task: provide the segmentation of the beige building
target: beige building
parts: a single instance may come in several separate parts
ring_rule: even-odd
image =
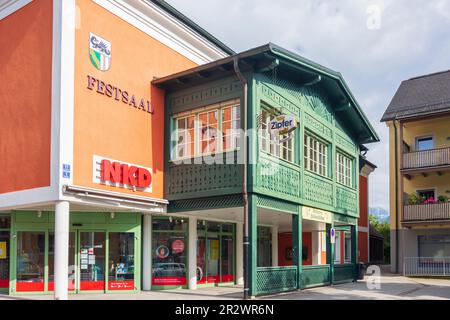
[[[390,205],[391,245],[391,267],[393,272],[399,272],[409,276],[445,276],[450,274],[450,113],[450,70],[410,79],[402,82],[381,120],[386,123],[389,129],[390,165]]]

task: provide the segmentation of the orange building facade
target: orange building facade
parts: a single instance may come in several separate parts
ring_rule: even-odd
[[[35,1],[18,0],[9,2],[0,9],[0,51],[2,82],[0,90],[2,125],[0,129],[0,161],[2,168],[0,175],[0,241],[6,253],[0,266],[0,289],[15,295],[23,292],[54,293],[56,298],[65,299],[68,291],[78,292],[89,291],[140,290],[141,274],[140,262],[143,254],[150,255],[150,249],[141,254],[141,241],[148,241],[148,228],[140,232],[148,215],[165,213],[167,202],[164,198],[164,91],[151,86],[152,80],[228,56],[232,51],[178,12],[160,1],[46,0]],[[144,269],[151,273],[150,265],[144,263]],[[69,274],[69,289],[65,286]]]

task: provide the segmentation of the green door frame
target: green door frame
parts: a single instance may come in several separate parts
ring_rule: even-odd
[[[198,287],[204,287],[217,286],[234,283],[235,284],[237,280],[236,277],[236,240],[236,223],[232,223],[216,221],[204,220],[206,222],[205,226],[205,230],[197,231],[197,238],[202,235],[205,239],[205,269],[204,273],[206,277],[208,273],[208,268],[209,254],[210,252],[209,247],[209,243],[207,240],[209,235],[217,236],[219,241],[219,282],[209,283],[208,284],[207,279],[205,284],[198,284]],[[232,264],[233,268],[233,277],[234,281],[230,282],[222,282],[222,236],[231,236],[233,240],[233,260]],[[216,222],[220,224],[220,231],[208,232],[208,222]],[[233,231],[229,232],[222,231],[223,224],[231,224],[233,227]]]

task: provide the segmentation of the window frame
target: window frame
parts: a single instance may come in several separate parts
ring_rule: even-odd
[[[261,122],[260,131],[258,135],[259,139],[260,150],[266,154],[292,164],[296,164],[296,156],[295,141],[296,137],[295,130],[292,134],[292,138],[281,143],[276,144],[271,132],[268,124],[269,124],[273,117],[277,116],[281,114],[280,110],[265,103],[261,103],[260,109],[261,113]],[[283,156],[286,151],[286,158]],[[264,117],[265,112],[268,116]]]
[[[355,158],[342,151],[338,149],[336,151],[336,164],[335,168],[336,172],[336,182],[339,184],[349,188],[355,188],[355,174],[354,170],[355,166]],[[339,162],[339,157],[342,157],[343,163]],[[338,169],[342,166],[343,172]],[[346,176],[346,172],[350,171],[349,172],[349,176]],[[351,167],[345,167],[349,163]],[[347,179],[349,180],[349,184],[347,184]]]
[[[232,126],[234,121],[239,121],[239,128],[236,130],[242,130],[241,101],[237,98],[197,108],[184,112],[173,114],[171,117],[173,127],[171,131],[175,132],[176,140],[172,142],[172,150],[170,156],[170,161],[180,161],[189,159],[230,152],[234,152],[240,149],[239,141],[241,137],[240,133],[231,133],[230,136],[237,136],[238,139],[235,147],[225,150],[223,148],[223,142],[224,132],[222,132],[223,123],[222,118],[222,111],[230,107],[232,111],[230,123],[231,122]],[[215,151],[202,152],[201,149],[202,137],[200,119],[200,115],[212,113],[210,112],[217,112],[217,124],[216,149]],[[194,147],[194,153],[190,155],[180,157],[178,153],[178,120],[191,118],[189,117],[194,117],[194,135],[193,139]],[[233,107],[237,107],[239,110],[239,119],[233,119]],[[184,143],[185,146],[189,144]]]
[[[331,179],[332,169],[330,169],[330,149],[331,143],[319,137],[313,133],[305,130],[304,134],[303,145],[303,153],[304,169],[309,172],[313,173],[327,179]],[[312,140],[310,139],[317,141],[318,149],[311,148],[311,145],[308,140]],[[317,160],[311,159],[311,150],[315,150]],[[317,166],[317,170],[311,169],[311,160]],[[325,154],[320,152],[320,145],[324,146]],[[324,164],[320,164],[319,159],[321,158],[325,158]],[[320,167],[324,167],[324,174],[320,173]]]
[[[415,139],[415,151],[417,152],[431,150],[435,149],[435,140],[434,135],[429,134],[431,135],[426,135],[416,136]],[[427,139],[431,139],[432,145],[433,146],[429,149],[420,150],[419,147],[419,140],[424,140]]]

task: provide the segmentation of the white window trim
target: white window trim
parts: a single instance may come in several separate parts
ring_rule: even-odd
[[[222,126],[222,110],[231,107],[241,107],[240,103],[240,99],[234,99],[194,109],[188,111],[179,113],[172,115],[172,120],[175,126],[174,132],[178,132],[177,121],[180,119],[188,118],[194,115],[194,154],[189,156],[182,157],[178,157],[177,148],[177,141],[175,141],[174,153],[172,153],[170,161],[179,161],[196,158],[238,151],[240,149],[238,145],[237,147],[223,151],[222,135],[223,137]],[[204,153],[200,152],[201,142],[200,136],[201,134],[200,129],[201,131],[199,116],[212,111],[217,111],[218,125],[218,133],[216,151],[212,152],[206,152]],[[241,128],[242,126],[241,119],[242,121],[241,114],[239,118]]]
[[[352,259],[352,245],[351,240],[352,242],[351,233],[350,231],[345,231],[343,232],[344,236],[344,263],[351,263]],[[350,237],[350,256],[348,260],[346,256],[345,254],[347,252],[345,251],[346,247],[346,240],[348,234]]]
[[[415,136],[414,141],[414,151],[418,152],[419,151],[420,151],[418,147],[418,141],[421,139],[431,138],[432,142],[432,149],[435,149],[436,147],[435,142],[435,138],[433,134],[428,134],[430,135],[425,135]],[[425,150],[421,150],[423,151],[427,151]]]
[[[268,155],[279,159],[295,165],[295,135],[289,140],[282,143],[278,143],[278,155],[272,152],[272,145],[274,144],[272,141],[272,135],[269,128],[269,124],[265,122],[267,120],[262,118],[261,119],[262,122],[266,123],[267,128],[264,131],[261,127],[259,137],[260,151]],[[270,115],[280,113],[279,109],[264,104],[264,106],[261,106],[261,118],[264,112],[268,113]],[[291,153],[291,159],[285,159],[282,155],[285,148],[289,154],[289,149]],[[283,147],[284,143],[290,144],[288,143],[291,142],[291,147]],[[264,150],[263,143],[268,144],[267,149],[268,150]],[[263,137],[263,134],[267,134],[267,136]],[[272,109],[276,112],[271,112]],[[262,141],[265,140],[265,142]]]
[[[336,152],[336,182],[339,184],[349,188],[354,188],[354,171],[355,163],[354,158],[347,155],[343,152],[342,152],[338,150]],[[343,167],[344,172],[341,174],[339,172],[339,164],[340,164],[338,160],[340,155],[341,156],[342,156],[344,160]],[[346,177],[345,171],[348,169],[345,165],[345,160],[349,160],[350,162],[350,176]],[[348,177],[350,181],[350,184],[346,184],[345,182]],[[341,175],[342,177],[344,181],[344,182],[338,180]]]
[[[306,154],[303,149],[304,154],[303,155],[303,160],[305,163],[305,169],[310,172],[320,176],[327,179],[330,179],[329,156],[330,156],[329,147],[330,144],[312,134],[305,132],[304,138],[308,140],[308,144],[303,141],[304,147],[308,148]],[[315,161],[317,164],[317,172],[310,168],[310,160],[311,162],[310,153],[310,149],[314,150],[309,143],[310,139],[317,141],[318,145],[324,145],[326,153],[324,154],[326,159],[325,163],[321,164],[319,160]],[[324,167],[324,174],[321,174],[319,169],[320,165]],[[318,157],[320,152],[318,148],[318,150],[316,150]]]
[[[341,233],[340,231],[336,231],[335,238],[334,258],[334,263],[337,264],[341,264],[341,243],[340,236],[341,238]]]

